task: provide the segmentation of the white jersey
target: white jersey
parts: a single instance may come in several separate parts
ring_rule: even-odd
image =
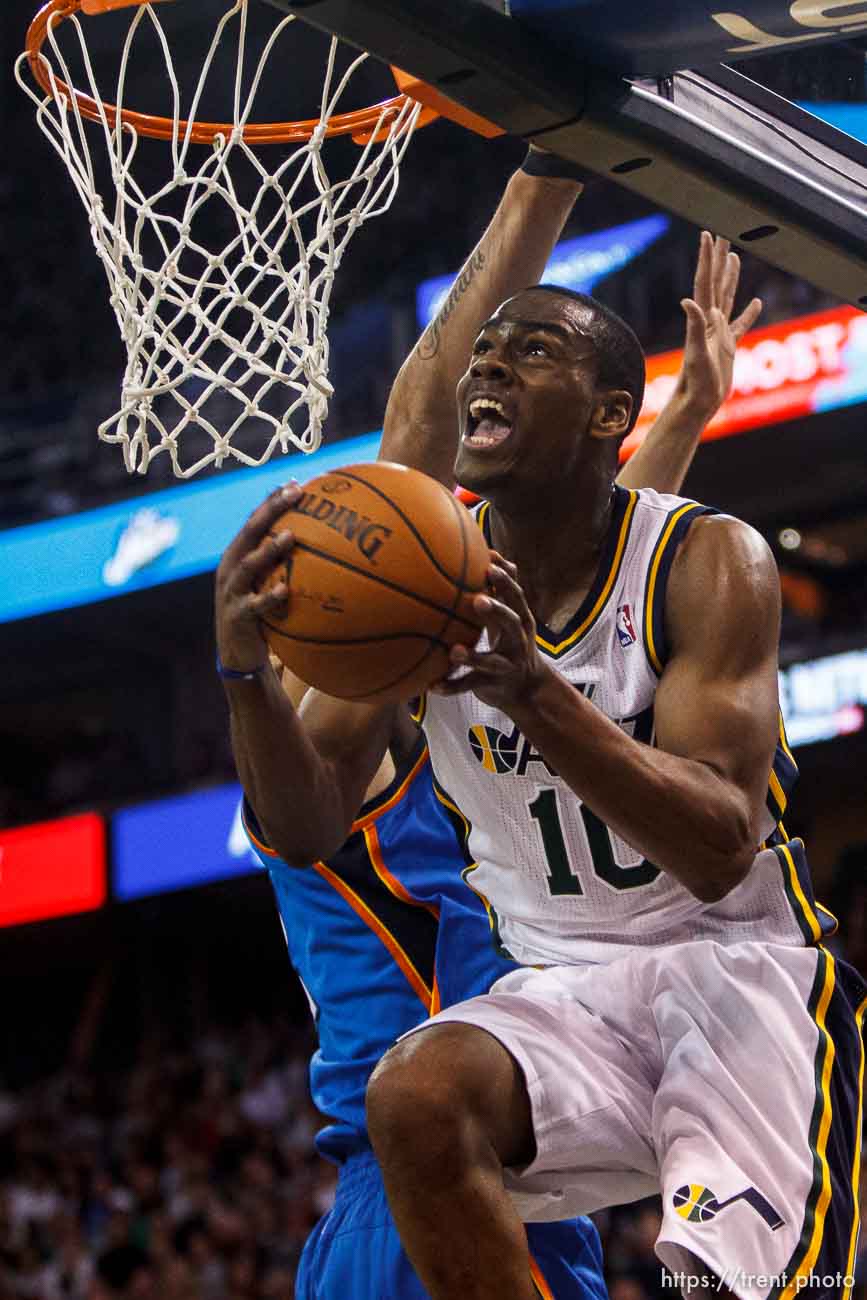
[[[469,693],[455,697],[429,696],[422,715],[438,793],[463,828],[468,864],[465,879],[487,904],[497,940],[508,955],[525,965],[609,961],[634,948],[707,938],[729,943],[750,939],[789,944],[813,943],[833,928],[833,918],[814,902],[801,841],[787,843],[781,820],[797,771],[782,730],[772,773],[762,845],[746,879],[718,903],[704,904],[661,865],[653,864],[605,826],[544,761],[508,716]],[[539,625],[536,643],[555,668],[598,708],[638,741],[654,743],[654,696],[667,656],[663,615],[667,580],[677,547],[696,518],[713,512],[694,502],[649,491],[617,489],[611,528],[596,579],[577,613],[559,633]],[[475,512],[484,529],[488,508],[485,502]]]

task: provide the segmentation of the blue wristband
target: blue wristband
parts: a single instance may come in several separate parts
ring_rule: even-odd
[[[264,672],[269,665],[269,661],[267,660],[257,667],[248,671],[237,670],[225,667],[222,663],[218,651],[216,657],[216,670],[218,675],[223,679],[248,681],[253,680]]]

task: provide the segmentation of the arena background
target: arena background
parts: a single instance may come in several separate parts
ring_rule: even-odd
[[[4,600],[0,638],[0,988],[0,1300],[122,1296],[240,1300],[291,1296],[295,1261],[308,1229],[328,1204],[334,1176],[311,1152],[317,1120],[306,1095],[305,1064],[314,1040],[306,1001],[288,966],[270,890],[237,839],[235,782],[222,693],[213,669],[212,572],[177,578],[166,561],[174,542],[109,583],[103,570],[150,493],[162,492],[144,529],[184,520],[189,488],[173,484],[161,460],[146,479],[126,476],[118,451],[98,443],[93,430],[115,399],[123,352],[81,208],[11,77],[4,75],[0,329],[0,564]],[[867,339],[861,315],[744,254],[741,299],[764,298],[758,349],[741,368],[727,423],[700,449],[685,492],[754,523],[774,547],[784,582],[784,698],[802,777],[786,827],[807,839],[818,894],[842,919],[837,948],[867,972],[867,729],[867,469]],[[332,332],[334,394],[325,442],[361,437],[379,429],[392,376],[418,331],[418,285],[454,271],[482,229],[523,149],[517,140],[482,141],[445,122],[420,133],[405,161],[400,196],[391,212],[358,233],[336,283]],[[563,238],[625,228],[572,250],[597,295],[628,318],[652,357],[681,346],[680,300],[689,290],[698,232],[675,218],[647,225],[659,212],[614,186],[599,186],[578,204]],[[750,75],[867,133],[864,40],[753,60]],[[659,1210],[653,1202],[599,1216],[613,1300],[659,1300],[667,1291],[652,1250]],[[108,546],[93,573],[101,591],[40,613],[15,598],[34,587],[34,556],[58,578],[77,565],[75,515],[119,504]],[[31,6],[16,0],[0,9],[0,44],[8,63],[20,44]],[[316,102],[300,61],[292,94]],[[657,394],[674,361],[652,362]],[[861,1255],[859,1295],[867,1296],[867,1265]]]

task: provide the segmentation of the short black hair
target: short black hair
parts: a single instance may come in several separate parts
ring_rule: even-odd
[[[645,355],[635,332],[617,313],[591,296],[567,287],[544,283],[529,288],[521,292],[543,291],[572,299],[589,310],[592,317],[589,333],[596,348],[599,360],[597,382],[602,388],[626,390],[632,396],[633,406],[627,433],[631,431],[637,421],[643,402],[646,378]]]

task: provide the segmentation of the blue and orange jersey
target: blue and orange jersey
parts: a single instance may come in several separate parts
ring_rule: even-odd
[[[427,748],[420,732],[413,750],[387,789],[363,807],[345,843],[333,858],[308,868],[291,867],[268,846],[251,807],[245,803],[244,818],[249,838],[270,875],[291,960],[311,1002],[319,1042],[309,1070],[313,1103],[331,1121],[316,1139],[321,1154],[339,1162],[368,1144],[363,1103],[367,1081],[376,1063],[400,1035],[422,1022],[435,1010],[487,990],[496,979],[514,966],[495,953],[485,907],[461,878],[467,862],[450,816],[434,793]]]

